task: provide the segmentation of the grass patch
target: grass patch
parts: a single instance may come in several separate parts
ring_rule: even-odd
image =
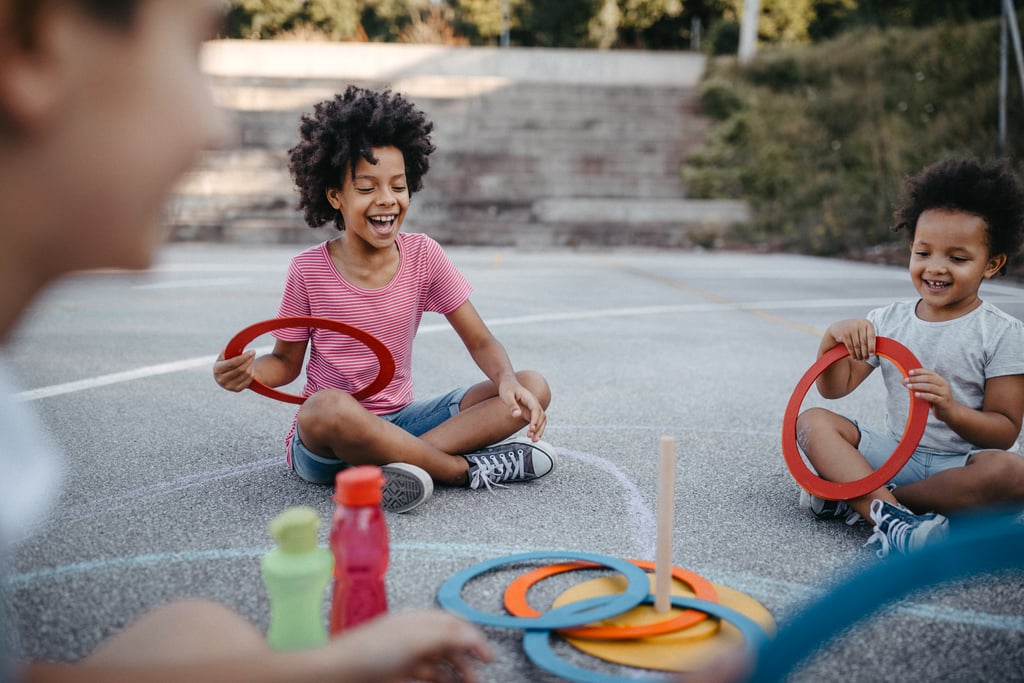
[[[891,215],[905,177],[946,155],[969,155],[988,160],[998,155],[999,20],[961,24],[943,24],[924,29],[860,29],[816,45],[765,50],[745,66],[730,57],[712,60],[702,83],[701,102],[704,112],[716,120],[707,145],[689,158],[681,170],[691,196],[703,198],[742,198],[751,202],[752,223],[735,227],[729,236],[732,243],[818,255],[900,260],[906,250],[902,238],[891,231]],[[1024,103],[1011,49],[1006,154],[1020,174],[1024,139]],[[1019,258],[1013,268],[1014,277],[1024,277]]]

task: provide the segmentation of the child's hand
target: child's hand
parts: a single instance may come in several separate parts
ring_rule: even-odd
[[[546,426],[546,414],[543,407],[538,400],[535,395],[513,378],[507,381],[503,381],[499,387],[498,393],[502,400],[509,408],[513,417],[520,418],[528,423],[527,436],[534,442],[538,441],[542,436]]]
[[[922,398],[930,404],[932,412],[935,417],[947,423],[955,405],[949,383],[942,377],[932,370],[923,368],[908,370],[908,376],[902,380],[904,385],[915,397]]]
[[[852,359],[860,361],[864,361],[876,354],[876,333],[873,324],[865,319],[853,319],[840,321],[832,324],[826,332],[826,338],[830,337],[836,343],[840,343],[845,345]]]
[[[328,648],[332,653],[340,680],[373,683],[399,683],[409,680],[439,682],[463,681],[471,683],[478,680],[474,668],[474,662],[489,662],[492,658],[491,650],[483,634],[475,626],[443,611],[438,610],[384,616],[334,638]]]
[[[213,368],[214,379],[222,387],[231,391],[239,392],[247,388],[252,382],[254,378],[254,362],[256,355],[254,350],[248,350],[231,359],[225,360],[222,353],[218,358]]]

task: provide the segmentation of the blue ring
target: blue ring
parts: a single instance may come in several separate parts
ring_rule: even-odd
[[[438,603],[445,609],[477,624],[488,626],[525,629],[558,629],[575,627],[619,615],[637,606],[649,595],[650,583],[647,572],[624,559],[592,553],[564,551],[537,551],[510,555],[485,561],[455,573],[441,585],[437,597]],[[461,597],[462,589],[469,580],[481,574],[506,564],[552,558],[587,561],[618,571],[629,581],[624,593],[578,601],[551,611],[538,617],[520,617],[487,613],[469,606]]]
[[[677,680],[679,675],[665,676],[624,676],[604,674],[583,668],[562,659],[552,649],[550,641],[550,631],[530,629],[524,634],[523,645],[527,657],[537,666],[561,678],[579,683],[627,683],[635,681],[662,681]],[[733,609],[717,603],[694,598],[672,596],[672,606],[696,610],[730,622],[742,633],[745,643],[744,654],[751,661],[768,640],[768,636],[761,626],[749,617]],[[654,594],[648,594],[642,603],[653,604],[655,599]],[[574,603],[547,612],[548,616],[557,613]]]

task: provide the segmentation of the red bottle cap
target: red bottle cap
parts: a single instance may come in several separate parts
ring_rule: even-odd
[[[335,501],[340,504],[350,506],[380,505],[382,498],[382,488],[385,482],[382,471],[378,466],[370,465],[350,467],[336,474],[336,482]]]

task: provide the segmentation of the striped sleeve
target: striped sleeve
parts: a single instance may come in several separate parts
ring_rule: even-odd
[[[472,286],[452,262],[439,244],[424,234],[423,245],[423,263],[430,272],[430,285],[426,293],[424,310],[446,315],[452,312],[468,300],[472,291]]]
[[[278,311],[277,317],[312,316],[309,294],[306,284],[302,264],[309,252],[304,252],[291,259],[287,273],[281,301]],[[272,333],[274,337],[282,341],[291,342],[298,342],[307,341],[310,336],[310,328],[285,328],[277,330]]]

